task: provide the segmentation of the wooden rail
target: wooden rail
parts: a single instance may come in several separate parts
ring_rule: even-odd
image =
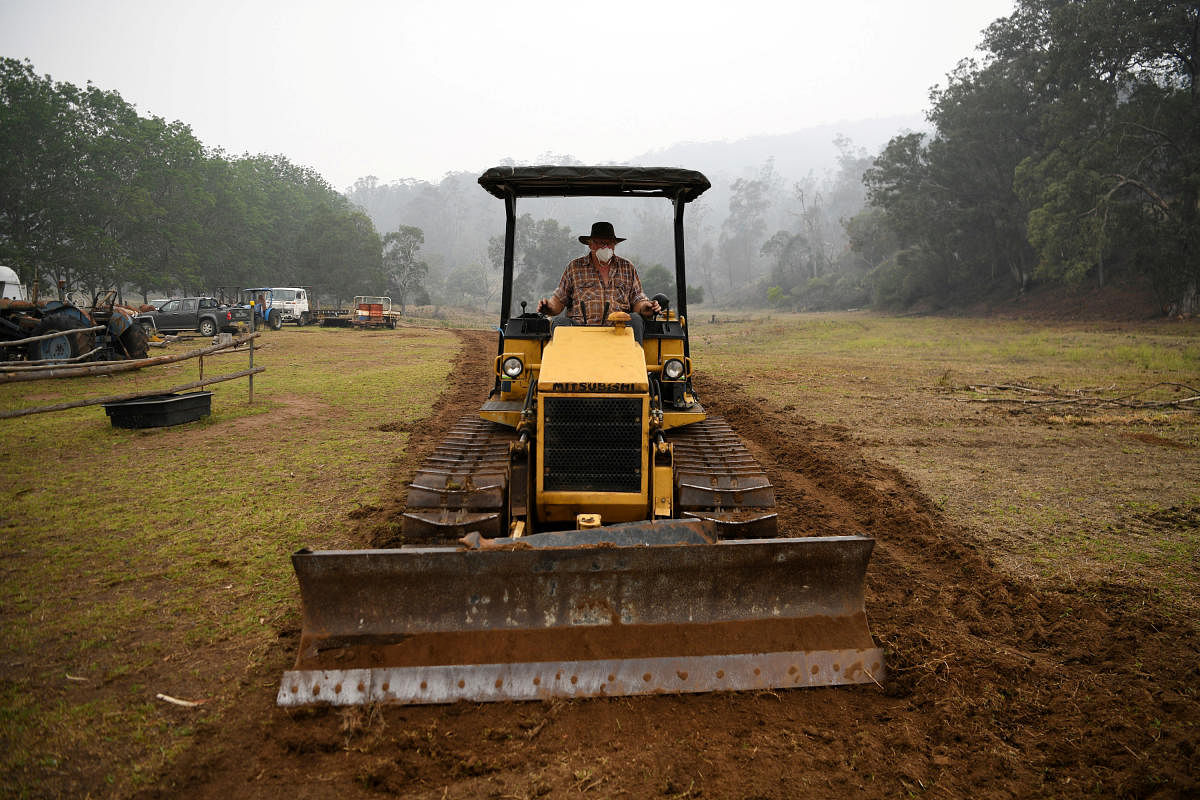
[[[14,418],[35,414],[108,403],[121,402],[134,399],[178,392],[248,376],[265,371],[266,367],[260,366],[235,373],[201,380],[164,389],[159,389],[62,403],[46,406],[18,409],[0,413],[0,419]]]
[[[17,340],[5,341],[0,341],[0,347],[9,347],[20,346],[35,342],[77,333],[84,333],[105,330],[107,326],[103,325],[93,326],[93,327],[73,329],[62,331],[57,331],[50,333]]]
[[[136,359],[104,364],[50,365],[50,369],[24,364],[25,372],[17,371],[6,374],[0,373],[0,383],[35,380],[53,377],[110,374],[197,358],[199,364],[200,380],[163,389],[155,389],[0,412],[0,419],[7,419],[43,413],[175,393],[244,377],[249,379],[249,402],[253,403],[253,376],[266,370],[264,366],[254,367],[254,341],[261,333],[255,332],[236,339],[178,355],[167,355],[146,359]],[[249,342],[249,367],[241,371],[204,379],[203,357]],[[13,365],[19,370],[21,365]]]
[[[15,362],[11,365],[0,364],[0,384],[51,378],[112,374],[145,368],[145,367],[176,362],[209,354],[246,343],[261,335],[258,331],[225,343],[174,355],[165,355],[142,359],[132,359],[114,362],[77,364],[31,365]]]

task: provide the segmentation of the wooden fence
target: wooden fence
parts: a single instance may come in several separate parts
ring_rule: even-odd
[[[151,358],[99,363],[53,364],[31,364],[27,362],[0,362],[0,384],[26,381],[83,376],[114,374],[198,358],[200,380],[164,389],[155,389],[0,412],[0,420],[68,409],[130,400],[157,395],[178,392],[245,377],[249,384],[249,402],[253,403],[253,376],[266,370],[265,366],[254,367],[255,340],[261,333],[255,332],[241,337],[177,355],[164,355]],[[249,368],[237,372],[208,378],[204,378],[204,357],[235,348],[248,343]]]

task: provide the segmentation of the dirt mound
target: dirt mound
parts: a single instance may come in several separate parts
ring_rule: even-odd
[[[782,534],[869,533],[878,539],[869,574],[867,606],[875,636],[887,647],[890,674],[882,686],[497,705],[285,711],[272,706],[278,671],[255,676],[241,691],[244,702],[226,713],[219,728],[208,729],[146,797],[330,797],[373,796],[534,798],[574,795],[683,798],[892,797],[940,790],[940,796],[997,798],[1040,796],[1184,797],[1200,791],[1197,738],[1200,639],[1193,628],[1122,588],[1103,586],[1040,591],[999,574],[968,532],[953,528],[900,471],[865,460],[850,431],[772,409],[733,386],[708,381],[698,387],[708,406],[736,428],[777,485]],[[464,351],[451,374],[455,383],[413,433],[409,452],[397,466],[393,502],[354,521],[365,545],[395,544],[405,480],[452,422],[478,405],[494,340],[490,334],[462,333]],[[273,656],[272,671],[290,667],[295,641],[287,631]]]

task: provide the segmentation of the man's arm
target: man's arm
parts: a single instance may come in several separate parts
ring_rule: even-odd
[[[538,312],[543,314],[548,313],[552,316],[560,313],[565,306],[556,297],[552,296],[548,298],[543,298],[539,301],[538,308]]]
[[[632,294],[634,299],[631,306],[632,311],[646,316],[661,311],[661,307],[657,301],[647,298],[644,292],[637,269],[632,269]]]
[[[573,292],[573,283],[571,277],[571,264],[568,264],[553,295],[548,298],[542,297],[538,304],[538,313],[556,315],[562,312]]]

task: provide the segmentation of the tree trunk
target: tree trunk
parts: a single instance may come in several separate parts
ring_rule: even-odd
[[[1178,316],[1191,317],[1200,314],[1200,294],[1197,290],[1197,284],[1191,281],[1180,298]]]

